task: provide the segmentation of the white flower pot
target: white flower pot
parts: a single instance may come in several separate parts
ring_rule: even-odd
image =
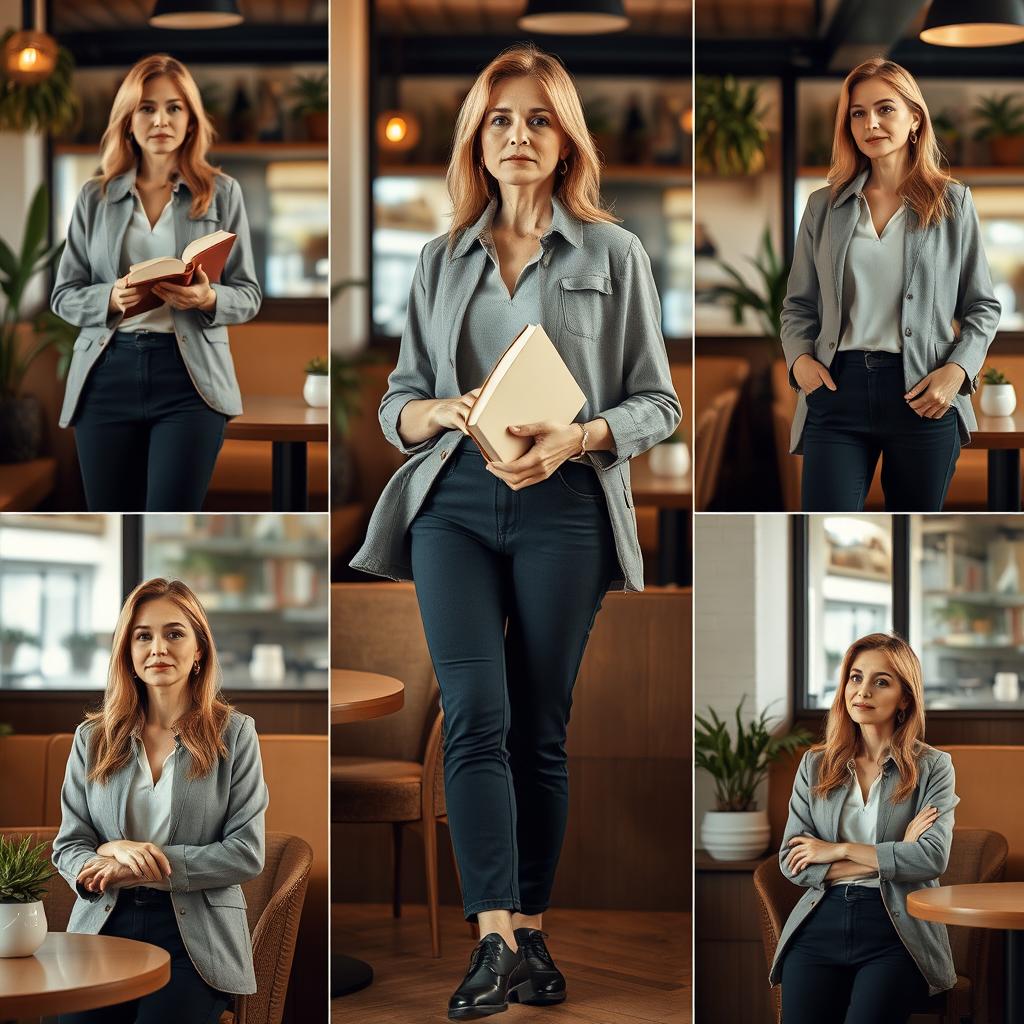
[[[330,376],[323,374],[307,374],[303,389],[303,396],[308,405],[315,407],[328,407],[330,399]]]
[[[726,861],[733,860],[751,860],[761,855],[767,848],[770,838],[770,829],[767,811],[732,812],[707,811],[701,825],[701,837],[702,845],[714,859]]]
[[[31,903],[0,903],[0,958],[28,957],[33,955],[43,943],[47,933],[47,926],[43,903],[39,900]]]
[[[673,443],[660,443],[652,449],[649,461],[650,470],[655,474],[662,476],[683,476],[689,471],[691,463],[690,456],[687,445],[681,441]]]
[[[1001,417],[1013,415],[1016,405],[1016,397],[1014,384],[984,384],[981,395],[981,411],[987,416]]]

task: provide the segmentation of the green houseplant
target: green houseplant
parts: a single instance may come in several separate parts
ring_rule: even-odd
[[[987,140],[989,144],[990,159],[992,164],[1000,166],[1015,166],[1024,162],[1024,100],[1012,93],[1001,96],[985,96],[977,103],[972,112],[979,124],[974,134],[975,140]]]
[[[760,172],[765,166],[768,134],[762,124],[763,111],[759,106],[759,87],[755,82],[742,87],[733,76],[717,77],[701,76],[697,79],[695,113],[695,146],[696,168],[698,172],[722,175],[750,175]]]
[[[97,647],[96,636],[92,633],[72,633],[64,638],[63,643],[69,652],[71,661],[72,669],[77,672],[87,672],[91,666],[93,655]]]
[[[326,358],[318,356],[308,361],[305,367],[306,376],[303,391],[304,400],[312,407],[319,407],[326,408],[330,403],[330,390],[329,365]]]
[[[1012,415],[1016,406],[1016,395],[1014,386],[1002,372],[993,367],[987,367],[984,373],[980,404],[982,413],[989,416],[1003,417]]]
[[[0,131],[27,132],[37,131],[56,135],[70,130],[79,118],[81,104],[73,85],[74,62],[69,50],[59,46],[55,68],[49,76],[38,82],[31,83],[17,82],[7,77],[0,64]],[[10,28],[0,38],[1,52],[15,31]]]
[[[38,646],[39,642],[38,638],[20,629],[10,627],[0,628],[0,667],[6,670],[13,666],[14,658],[18,647],[23,644]]]
[[[35,844],[31,835],[18,842],[0,835],[0,958],[24,957],[33,955],[45,939],[47,927],[42,901],[48,881],[56,874],[51,868],[45,843]]]
[[[724,300],[732,307],[734,324],[742,324],[745,310],[749,309],[757,314],[768,336],[774,339],[780,338],[782,308],[786,293],[791,264],[782,260],[774,247],[770,227],[765,227],[756,257],[747,257],[757,272],[759,279],[757,287],[749,285],[735,268],[721,260],[715,260],[734,283],[715,286],[711,291],[710,298],[715,301]]]
[[[49,195],[46,185],[40,185],[31,202],[21,242],[17,250],[0,238],[0,283],[6,302],[0,324],[0,463],[24,461],[37,457],[42,439],[42,411],[37,398],[19,394],[26,372],[34,360],[55,341],[49,330],[34,333],[32,342],[23,350],[22,337],[25,315],[23,308],[26,292],[34,277],[55,265],[62,251],[64,242],[48,247]]]
[[[715,858],[721,860],[748,860],[760,855],[766,847],[770,836],[767,812],[756,808],[756,789],[767,776],[771,763],[784,754],[795,752],[810,742],[811,736],[802,728],[774,736],[767,708],[744,726],[742,712],[746,698],[745,694],[735,711],[735,735],[730,735],[728,725],[709,707],[706,717],[695,713],[695,766],[710,774],[714,781],[717,810],[706,812],[701,827],[701,838],[704,848]]]
[[[308,140],[318,142],[327,142],[329,137],[329,80],[328,71],[317,74],[299,77],[288,93],[295,102],[292,113],[303,119]]]

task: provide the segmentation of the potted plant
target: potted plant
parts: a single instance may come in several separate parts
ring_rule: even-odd
[[[0,131],[27,132],[35,131],[57,135],[73,128],[80,114],[81,105],[73,84],[74,62],[69,50],[58,46],[56,65],[52,73],[40,81],[28,83],[16,81],[6,76],[0,63]],[[0,38],[0,53],[4,50],[15,30],[9,29]]]
[[[974,135],[975,140],[988,140],[991,164],[999,166],[1015,166],[1024,163],[1024,101],[1010,93],[1001,97],[993,96],[982,98],[973,110],[974,116],[981,122]]]
[[[72,669],[76,672],[87,673],[91,667],[93,655],[97,646],[95,633],[72,633],[64,638],[63,644],[69,651]]]
[[[709,297],[712,301],[725,300],[732,308],[734,324],[742,324],[746,309],[751,309],[759,318],[767,335],[774,340],[781,336],[781,320],[782,308],[787,289],[790,267],[775,251],[770,229],[766,227],[763,232],[757,256],[748,259],[758,273],[760,289],[748,284],[736,269],[719,259],[714,260],[734,283],[718,285],[710,290]]]
[[[717,77],[700,76],[697,81],[695,115],[696,130],[695,137],[696,168],[698,172],[722,175],[750,175],[758,173],[765,168],[768,133],[762,125],[763,112],[759,107],[759,86],[755,83],[742,87],[733,76]]]
[[[741,719],[745,695],[735,710],[735,738],[731,738],[726,725],[710,707],[707,717],[695,714],[695,766],[706,771],[714,778],[717,810],[706,812],[701,827],[701,844],[717,860],[748,860],[759,856],[767,846],[770,836],[767,812],[756,808],[755,795],[758,786],[767,775],[770,764],[783,754],[792,752],[809,743],[812,736],[801,728],[778,736],[772,736],[767,708],[745,728]]]
[[[37,334],[23,353],[23,301],[30,282],[37,274],[55,266],[65,243],[49,247],[46,241],[49,217],[49,197],[46,185],[40,185],[31,202],[20,247],[16,251],[0,238],[0,287],[7,301],[0,322],[0,463],[26,461],[38,457],[42,439],[42,409],[36,396],[19,394],[26,372],[32,363],[55,339],[48,333]]]
[[[680,431],[676,431],[663,441],[654,446],[650,453],[649,465],[651,470],[655,475],[674,477],[683,476],[690,470],[691,464],[690,454],[685,439]]]
[[[44,843],[33,845],[32,836],[27,836],[19,843],[0,835],[0,958],[25,957],[33,955],[43,943],[47,930],[46,920],[42,899],[47,883],[54,875]]]
[[[980,405],[983,413],[990,416],[1009,416],[1013,414],[1016,404],[1016,396],[1014,386],[1002,372],[993,367],[988,367],[984,373]]]
[[[299,76],[295,85],[289,90],[289,94],[296,102],[292,112],[303,119],[307,137],[310,141],[327,142],[329,138],[329,74],[325,71],[319,74],[307,76]]]
[[[38,639],[25,631],[9,627],[0,629],[0,668],[7,671],[13,666],[15,655],[18,647],[23,644],[38,646]]]
[[[306,365],[305,370],[306,376],[303,391],[303,396],[308,405],[315,407],[327,407],[330,403],[330,389],[329,364],[325,357],[318,356],[310,360]]]

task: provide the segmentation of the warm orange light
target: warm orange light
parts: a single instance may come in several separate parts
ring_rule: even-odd
[[[389,142],[394,143],[399,143],[405,140],[408,130],[407,122],[402,117],[392,117],[387,120],[385,128],[385,134]]]
[[[421,130],[418,120],[412,112],[400,109],[392,109],[381,112],[377,120],[377,140],[382,152],[391,153],[404,153],[414,148],[420,140]]]
[[[26,84],[32,84],[41,81],[50,75],[56,66],[57,46],[52,37],[35,31],[25,31],[12,34],[3,51],[3,63],[7,76],[12,80]]]
[[[41,57],[39,50],[34,47],[30,46],[17,53],[17,62],[19,70],[24,71],[33,71]]]
[[[683,130],[686,134],[693,134],[693,111],[692,107],[686,110],[680,117],[680,123]]]

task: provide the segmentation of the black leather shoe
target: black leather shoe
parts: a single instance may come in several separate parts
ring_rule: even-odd
[[[491,933],[482,938],[473,951],[468,972],[449,1002],[448,1017],[453,1020],[475,1019],[506,1011],[510,999],[524,1001],[521,997],[532,995],[529,973],[521,950],[512,952],[499,934]]]
[[[527,928],[514,929],[514,937],[527,965],[532,991],[529,996],[524,989],[520,994],[520,1002],[532,1005],[545,1005],[563,1002],[566,997],[566,987],[565,978],[555,965],[546,947],[544,940],[547,934],[539,930]]]

